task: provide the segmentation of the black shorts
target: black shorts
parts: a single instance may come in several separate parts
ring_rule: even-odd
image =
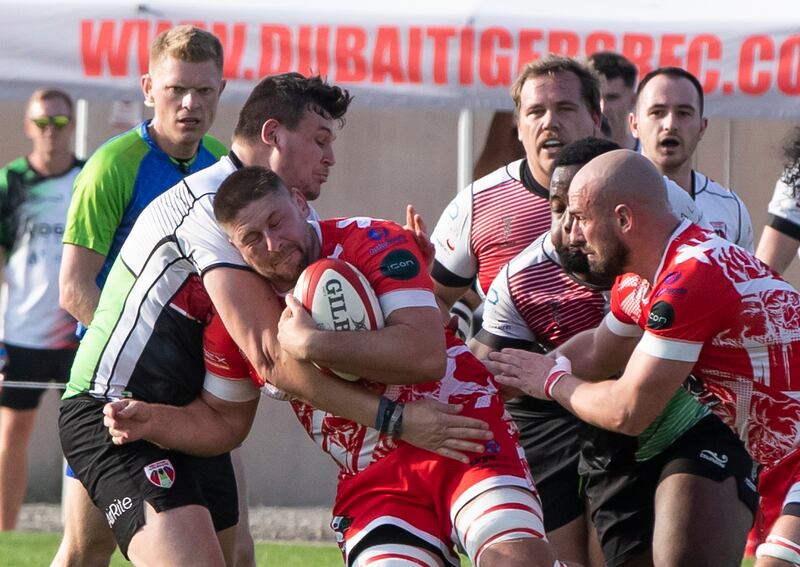
[[[584,515],[585,507],[578,467],[581,440],[591,426],[580,420],[557,403],[525,397],[509,402],[506,406],[520,431],[520,444],[523,448],[538,492],[541,498],[545,531],[551,532]]]
[[[590,509],[608,567],[616,567],[650,548],[652,543],[655,516],[654,503],[655,491],[661,481],[672,474],[687,473],[720,482],[732,476],[736,479],[739,499],[755,514],[758,505],[757,480],[757,469],[740,439],[713,414],[701,420],[658,455],[646,461],[638,462],[633,459],[636,446],[636,438],[599,430],[582,445],[580,469],[584,476],[585,490],[590,502]]]
[[[188,505],[200,505],[209,509],[216,532],[234,526],[238,523],[238,507],[236,483],[229,453],[211,458],[194,457],[141,441],[120,446],[114,445],[102,421],[103,402],[86,396],[64,400],[60,411],[59,426],[61,442],[65,457],[79,479],[86,488],[94,503],[105,516],[125,557],[132,537],[145,524],[144,502],[148,503],[158,512]]]
[[[24,382],[46,382],[67,383],[76,349],[37,349],[21,347],[6,344],[8,360],[4,369],[5,379]],[[36,408],[45,390],[36,388],[3,387],[0,391],[0,406],[20,410],[27,410]]]

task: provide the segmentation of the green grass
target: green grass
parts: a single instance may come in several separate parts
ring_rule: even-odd
[[[258,567],[341,567],[343,563],[338,548],[335,544],[313,544],[287,543],[283,544],[260,542],[256,544],[256,558]],[[26,532],[13,532],[11,533],[0,533],[0,567],[44,567],[48,566],[59,544],[61,535],[54,533]],[[117,550],[112,558],[111,567],[121,567],[130,565]]]
[[[341,567],[343,563],[336,544],[270,543],[260,542],[256,544],[256,562],[259,567]],[[33,532],[14,532],[10,533],[0,533],[0,567],[40,567],[49,565],[60,541],[61,534]],[[112,558],[111,567],[121,567],[130,565],[117,550]],[[741,567],[752,567],[752,562],[744,561]],[[465,559],[462,565],[469,565]]]

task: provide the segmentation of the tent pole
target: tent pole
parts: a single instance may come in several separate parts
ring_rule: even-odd
[[[75,156],[84,160],[88,158],[88,101],[82,98],[77,100],[76,105],[75,118],[76,122],[75,135]]]
[[[474,120],[474,111],[467,109],[462,109],[459,114],[458,125],[457,174],[457,192],[466,187],[472,181],[473,163],[473,142]]]
[[[731,158],[733,141],[732,128],[732,119],[729,118],[723,121],[724,126],[722,155],[723,163],[723,185],[728,188],[731,188],[732,163]]]

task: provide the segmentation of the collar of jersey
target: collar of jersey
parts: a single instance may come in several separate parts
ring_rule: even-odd
[[[148,119],[139,124],[139,132],[141,137],[147,144],[151,150],[161,155],[176,165],[182,165],[191,166],[197,158],[203,145],[203,140],[201,139],[196,152],[192,158],[188,160],[179,160],[169,155],[161,148],[157,144],[152,138],[149,133],[148,128],[152,121],[152,119]]]
[[[520,163],[519,178],[524,187],[529,191],[544,199],[549,200],[549,190],[536,181],[528,165],[527,159],[522,159]]]

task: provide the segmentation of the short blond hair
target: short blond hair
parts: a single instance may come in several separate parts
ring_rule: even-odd
[[[212,60],[221,73],[223,68],[223,49],[220,41],[214,34],[202,29],[188,24],[174,27],[161,33],[156,37],[151,46],[149,62],[151,66],[167,57],[171,57],[185,62],[200,63]]]

